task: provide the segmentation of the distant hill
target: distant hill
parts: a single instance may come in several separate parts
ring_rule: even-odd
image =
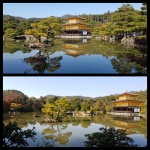
[[[8,105],[9,107],[10,103],[14,102],[22,104],[24,104],[24,103],[28,98],[29,97],[20,91],[16,90],[3,90],[3,106],[7,107]]]
[[[30,20],[31,21],[35,21],[45,19],[43,18],[37,18],[35,17],[26,19],[28,18],[25,18],[17,16],[5,15],[3,15],[3,20],[8,19],[8,18],[13,17],[17,20],[22,21],[26,21]]]
[[[67,14],[62,16],[60,17],[62,18],[66,18],[74,16],[74,15]]]
[[[8,105],[13,102],[19,103],[23,104],[29,97],[20,91],[16,90],[3,90],[3,105]],[[85,100],[87,100],[94,99],[92,100],[100,99],[104,97],[105,97],[105,96],[101,97],[103,96],[95,97],[95,98],[83,96],[65,96],[51,95],[47,95],[45,96],[41,96],[45,99],[47,98],[51,98],[55,97],[59,99],[60,98],[65,97],[69,100],[72,100],[78,98]],[[128,91],[128,93],[137,93],[140,91]],[[110,94],[114,96],[120,95],[119,94],[122,94],[120,93],[118,94],[118,93],[114,94]],[[110,95],[106,95],[106,96],[110,96]]]
[[[37,18],[35,17],[26,19],[28,18],[25,18],[17,16],[5,15],[3,15],[3,20],[7,19],[11,17],[13,17],[17,20],[22,21],[29,21],[27,20],[35,21],[45,19],[43,18]],[[74,16],[74,15],[67,14],[65,15],[64,15],[60,17],[55,17],[58,18],[62,18],[63,19]]]
[[[45,98],[49,98],[56,97],[60,98],[65,97],[69,100],[72,100],[76,98],[80,98],[85,100],[92,99],[92,97],[88,97],[80,96],[61,96],[51,95],[47,95],[43,97]]]
[[[139,91],[127,91],[127,93],[137,93]],[[118,94],[117,92],[116,94],[112,94],[115,96],[122,94],[120,93]],[[124,91],[124,93],[125,93],[125,92]]]

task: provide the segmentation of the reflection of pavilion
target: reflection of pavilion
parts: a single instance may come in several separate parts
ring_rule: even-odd
[[[69,55],[76,57],[84,53],[83,51],[85,50],[87,46],[87,41],[88,43],[87,39],[66,39],[68,40],[64,40],[64,45],[62,46],[66,49],[65,52],[68,56]]]
[[[124,129],[126,130],[126,134],[133,134],[137,132],[135,130],[138,126],[137,122],[141,119],[140,118],[139,116],[131,116],[133,117],[129,116],[115,116],[113,117],[114,123],[114,124],[117,128]]]

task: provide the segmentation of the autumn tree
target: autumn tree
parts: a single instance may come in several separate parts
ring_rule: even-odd
[[[53,118],[54,118],[54,114],[55,114],[57,110],[55,104],[49,103],[47,101],[47,103],[43,105],[42,112],[46,113]]]
[[[13,109],[15,114],[17,110],[22,107],[22,104],[15,103],[11,103],[10,108],[12,111]]]

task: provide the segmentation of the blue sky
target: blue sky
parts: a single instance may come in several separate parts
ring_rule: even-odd
[[[146,90],[147,88],[147,77],[114,77],[116,76],[108,77],[102,77],[104,76],[98,77],[89,77],[83,76],[76,77],[72,76],[60,77],[56,77],[52,76],[48,77],[37,77],[31,76],[33,77],[3,77],[3,90],[12,89],[18,90],[30,97],[33,96],[37,98],[41,97],[39,96],[44,96],[49,94],[53,95],[62,96],[88,96],[92,97],[105,96],[118,93],[119,94],[123,93],[127,91],[135,91]]]
[[[109,11],[112,12],[116,11],[120,7],[124,4],[127,4],[125,3],[3,3],[3,14],[6,15],[18,16],[26,18],[37,17],[42,18],[52,16],[60,17],[66,14],[76,15],[85,13],[86,14],[103,14]],[[135,9],[140,10],[142,3],[130,3]]]

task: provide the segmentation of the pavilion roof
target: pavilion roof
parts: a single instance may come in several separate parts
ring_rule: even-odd
[[[72,25],[89,25],[91,24],[83,23],[69,23],[65,24],[61,24],[64,26],[66,26],[69,25],[67,26]]]
[[[138,102],[142,102],[144,101],[136,100],[115,100],[117,101],[112,101],[112,103],[120,102],[131,101]]]
[[[73,18],[77,18],[83,20],[85,20],[85,18],[77,16],[73,16],[69,17],[63,19],[68,20]]]
[[[125,93],[120,94],[115,97],[117,97],[121,96],[126,95],[138,96],[140,94],[137,94],[125,92]]]

